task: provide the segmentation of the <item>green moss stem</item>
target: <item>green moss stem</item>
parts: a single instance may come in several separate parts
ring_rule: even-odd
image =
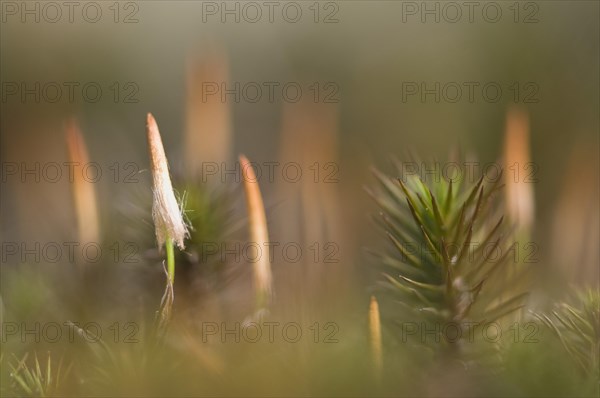
[[[167,266],[168,276],[171,283],[174,283],[175,271],[174,248],[173,244],[173,240],[169,237],[166,241],[165,245],[166,247],[167,261]]]

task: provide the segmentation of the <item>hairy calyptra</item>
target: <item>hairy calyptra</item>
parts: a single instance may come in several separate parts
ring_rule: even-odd
[[[184,239],[188,233],[187,228],[182,216],[181,210],[176,199],[169,174],[168,165],[158,127],[156,122],[152,114],[148,113],[147,118],[147,136],[153,183],[153,207],[152,211],[158,245],[162,247],[170,238],[180,249],[184,249]]]

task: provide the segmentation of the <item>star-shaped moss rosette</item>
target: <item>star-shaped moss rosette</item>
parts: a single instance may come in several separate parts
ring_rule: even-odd
[[[374,190],[366,189],[382,210],[376,220],[390,241],[389,250],[375,253],[382,277],[379,283],[390,296],[386,304],[387,314],[382,314],[382,319],[390,319],[402,325],[412,323],[410,332],[422,343],[423,333],[416,333],[413,329],[438,331],[441,343],[454,348],[461,347],[460,342],[473,337],[473,331],[468,329],[489,325],[522,308],[527,292],[516,292],[514,281],[521,277],[515,259],[515,243],[510,240],[496,201],[499,195],[495,195],[502,187],[500,173],[493,181],[482,175],[476,180],[450,180],[442,176],[429,176],[427,184],[417,175],[400,175],[392,179],[375,169],[374,174],[379,184]],[[449,325],[453,332],[446,332]]]

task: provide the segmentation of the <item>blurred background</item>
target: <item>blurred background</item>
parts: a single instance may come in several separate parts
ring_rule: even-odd
[[[149,206],[150,181],[144,120],[149,111],[156,117],[173,174],[215,189],[232,188],[234,219],[245,220],[243,195],[235,176],[220,173],[234,168],[241,152],[262,169],[261,186],[272,241],[299,243],[312,256],[315,241],[322,250],[317,261],[301,261],[301,266],[280,258],[272,263],[276,289],[292,308],[304,299],[330,319],[364,322],[372,280],[364,247],[377,247],[382,237],[369,218],[378,209],[362,188],[372,184],[371,166],[393,174],[392,158],[406,160],[407,151],[416,151],[423,159],[444,161],[454,149],[476,158],[481,164],[500,163],[525,147],[519,161],[535,163],[535,182],[531,182],[530,235],[539,248],[536,266],[553,272],[540,272],[552,294],[561,295],[561,282],[598,286],[599,249],[599,92],[600,4],[594,1],[478,2],[472,7],[461,2],[347,1],[246,2],[157,1],[123,2],[80,2],[71,13],[64,3],[2,1],[0,76],[2,84],[0,158],[3,164],[0,216],[2,242],[44,242],[74,239],[78,229],[70,181],[64,175],[55,182],[43,176],[45,164],[71,162],[64,129],[70,120],[78,122],[90,162],[98,162],[104,175],[95,185],[100,234],[120,234],[129,222],[123,215],[132,201],[142,207]],[[511,112],[521,114],[522,141],[515,143],[506,138]],[[22,173],[25,167],[39,167],[40,182]],[[226,292],[234,302],[247,300],[243,289]],[[143,213],[146,234],[152,232],[150,213]],[[3,261],[2,272],[16,264],[12,261]],[[336,262],[324,262],[330,252]],[[266,177],[271,163],[274,178]],[[2,292],[10,289],[3,277]]]

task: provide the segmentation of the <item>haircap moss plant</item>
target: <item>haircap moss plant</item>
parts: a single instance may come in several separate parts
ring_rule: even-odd
[[[164,150],[159,130],[156,122],[152,114],[148,113],[147,118],[147,138],[148,142],[153,184],[153,204],[152,211],[155,228],[156,237],[159,248],[166,246],[168,277],[173,284],[175,275],[174,252],[174,243],[182,250],[185,248],[184,241],[188,233],[187,227],[184,221],[181,209],[175,196],[170,177],[167,159]]]
[[[391,305],[397,304],[395,315],[388,316],[398,322],[415,321],[422,325],[427,324],[430,330],[442,329],[449,324],[457,325],[462,328],[473,323],[481,324],[495,322],[523,307],[527,292],[513,292],[514,282],[509,277],[519,278],[520,272],[508,272],[512,251],[502,216],[496,213],[499,207],[494,201],[496,192],[502,188],[500,176],[488,185],[484,183],[484,175],[475,182],[434,179],[428,183],[414,175],[391,178],[375,170],[374,173],[379,183],[375,190],[366,189],[381,208],[381,217],[377,220],[391,243],[390,251],[375,254],[381,267],[383,279],[379,284],[392,295]],[[468,330],[462,330],[460,338],[455,341],[439,340],[454,353],[461,354],[464,341],[469,335]]]

